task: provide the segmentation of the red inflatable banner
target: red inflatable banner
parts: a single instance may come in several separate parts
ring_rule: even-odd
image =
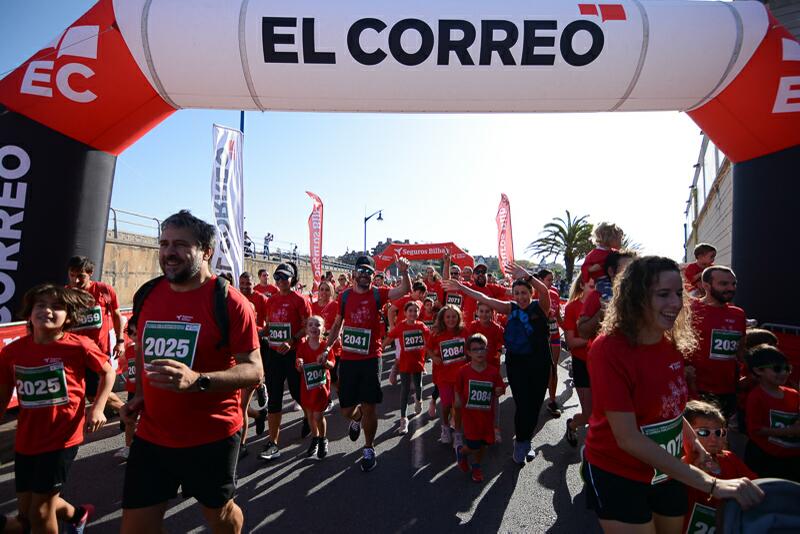
[[[323,231],[323,203],[319,196],[311,192],[305,191],[313,201],[313,208],[308,220],[310,247],[310,262],[314,279],[312,292],[315,296],[322,278],[322,253]]]
[[[501,194],[501,199],[496,218],[498,233],[498,256],[500,268],[503,274],[506,275],[505,265],[514,261],[514,257],[510,208],[510,204],[508,198],[505,194]]]
[[[453,243],[449,242],[448,243],[426,244],[391,244],[383,251],[375,256],[374,259],[377,271],[383,271],[395,262],[395,254],[413,261],[432,260],[440,260],[446,252],[450,253],[452,262],[462,267],[467,266],[474,267],[474,259],[468,254]]]

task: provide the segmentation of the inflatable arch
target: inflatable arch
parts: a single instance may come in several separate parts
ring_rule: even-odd
[[[577,0],[405,0],[401,2],[297,0],[240,0],[187,2],[183,0],[102,0],[48,45],[0,82],[0,323],[9,320],[24,290],[42,280],[60,280],[67,257],[76,252],[102,259],[116,156],[173,112],[182,108],[389,112],[513,112],[685,110],[734,164],[733,265],[745,282],[738,295],[751,316],[774,322],[796,321],[793,304],[773,299],[763,281],[786,284],[796,276],[792,250],[796,243],[793,214],[800,191],[800,44],[756,1],[716,2],[681,0]]]

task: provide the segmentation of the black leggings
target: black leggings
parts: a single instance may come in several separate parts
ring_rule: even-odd
[[[410,395],[412,380],[417,401],[421,401],[421,373],[400,373],[401,379],[401,390],[400,409],[401,417],[406,418],[407,407]]]
[[[520,442],[529,442],[532,438],[537,425],[540,411],[547,390],[552,362],[549,354],[544,355],[530,354],[516,354],[508,353],[505,360],[507,376],[515,404],[515,412],[514,419],[516,440]]]
[[[284,382],[288,383],[290,395],[296,402],[300,403],[300,375],[296,368],[296,354],[294,350],[290,350],[284,355],[262,345],[261,351],[264,368],[268,399],[267,409],[268,413],[278,413],[282,412]]]

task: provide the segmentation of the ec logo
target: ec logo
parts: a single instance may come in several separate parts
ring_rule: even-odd
[[[80,90],[73,85],[73,76],[79,76],[88,79],[94,76],[95,72],[89,67],[81,63],[67,63],[61,66],[56,70],[54,61],[39,60],[30,62],[23,78],[20,90],[21,93],[52,98],[53,94],[53,83],[52,74],[55,70],[55,86],[61,94],[68,99],[78,103],[89,103],[96,99],[97,95],[88,89]],[[60,41],[56,41],[53,48],[57,48],[57,59],[63,56],[78,57],[96,60],[97,56],[99,26],[75,26],[67,30]]]

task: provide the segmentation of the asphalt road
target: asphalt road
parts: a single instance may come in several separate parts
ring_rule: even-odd
[[[409,435],[396,434],[400,386],[388,385],[388,364],[384,373],[384,396],[376,441],[378,467],[368,474],[359,470],[360,446],[348,440],[346,423],[336,409],[327,417],[331,452],[324,462],[303,457],[309,441],[299,439],[301,412],[291,412],[284,416],[281,459],[268,463],[257,458],[266,438],[255,439],[252,424],[250,428],[250,454],[238,464],[239,485],[235,501],[244,509],[246,533],[281,530],[304,532],[447,532],[457,530],[467,532],[600,532],[595,516],[586,510],[579,471],[579,452],[562,440],[566,418],[579,404],[565,368],[559,367],[559,399],[567,412],[559,419],[552,419],[544,410],[540,418],[541,428],[532,442],[538,457],[521,469],[510,460],[513,434],[513,401],[508,393],[500,402],[503,442],[490,448],[483,465],[485,481],[478,485],[456,467],[451,447],[438,443],[439,423],[428,418],[426,412],[411,418]],[[116,419],[86,440],[74,464],[63,496],[74,503],[91,502],[97,507],[97,515],[86,530],[93,532],[118,532],[121,518],[120,502],[124,468],[112,455],[123,442]],[[169,533],[198,532],[207,530],[194,499],[177,499],[171,502],[164,525]],[[0,512],[11,514],[15,509],[12,462],[0,465]],[[425,409],[430,391],[430,374],[424,378]]]

